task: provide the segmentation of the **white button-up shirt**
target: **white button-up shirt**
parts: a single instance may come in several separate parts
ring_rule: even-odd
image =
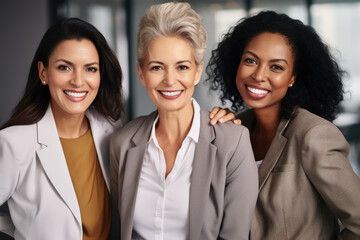
[[[196,145],[198,141],[200,129],[200,108],[195,99],[191,99],[194,109],[194,114],[191,128],[177,153],[174,165],[171,171],[165,179],[166,166],[164,154],[158,143],[155,133],[155,127],[158,120],[158,116],[154,121],[151,134],[144,157],[139,182],[135,206],[132,239],[177,240],[184,240],[188,238],[189,230],[189,204],[191,176],[194,156]]]

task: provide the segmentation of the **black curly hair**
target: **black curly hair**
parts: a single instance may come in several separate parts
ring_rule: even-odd
[[[343,87],[342,78],[345,72],[341,69],[330,52],[328,46],[324,43],[316,32],[312,27],[305,25],[300,20],[295,20],[284,14],[280,14],[272,11],[262,11],[256,15],[242,19],[224,35],[223,39],[218,45],[216,49],[212,51],[212,55],[206,70],[208,77],[205,81],[210,82],[210,86],[212,90],[220,90],[220,98],[223,104],[228,99],[232,104],[232,110],[238,112],[246,108],[245,104],[239,93],[235,82],[238,66],[242,57],[243,51],[251,39],[263,32],[278,33],[286,37],[291,47],[295,57],[294,67],[293,72],[296,77],[294,86],[288,89],[287,93],[282,100],[282,117],[289,117],[295,106],[299,106],[308,110],[313,113],[326,119],[332,122],[340,109],[340,103],[343,99]]]

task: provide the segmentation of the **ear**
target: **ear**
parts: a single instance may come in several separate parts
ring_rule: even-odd
[[[197,73],[196,71],[195,81],[194,85],[196,85],[200,82],[203,69],[204,65],[204,62],[201,62],[197,67]]]
[[[290,78],[289,85],[287,86],[292,87],[294,85],[296,77],[295,75],[292,75],[291,80]]]
[[[43,85],[45,81],[45,84],[48,83],[47,78],[47,72],[45,67],[43,63],[44,62],[39,61],[38,64],[38,71],[39,77]]]
[[[145,83],[144,77],[143,74],[142,69],[139,62],[137,64],[137,70],[140,82],[142,83],[142,85],[146,86]]]

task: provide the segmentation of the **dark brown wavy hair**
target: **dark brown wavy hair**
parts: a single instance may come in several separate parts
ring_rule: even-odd
[[[110,120],[118,120],[123,116],[124,110],[124,106],[122,88],[122,73],[120,65],[115,55],[109,46],[103,35],[92,25],[78,18],[66,18],[59,21],[47,30],[40,43],[33,58],[24,93],[21,99],[14,109],[10,118],[1,128],[2,129],[10,126],[19,125],[24,125],[33,124],[39,121],[44,115],[50,101],[50,94],[48,86],[42,85],[39,78],[38,63],[40,60],[47,68],[49,58],[56,46],[61,42],[65,40],[78,39],[86,39],[92,42],[95,46],[99,55],[100,61],[100,73],[101,79],[98,93],[91,105],[102,115]]]

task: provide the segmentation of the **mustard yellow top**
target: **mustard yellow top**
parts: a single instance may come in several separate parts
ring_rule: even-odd
[[[66,160],[79,205],[81,215],[83,230],[83,240],[97,240],[108,239],[110,232],[110,225],[111,221],[109,193],[107,188],[98,159],[91,132],[89,129],[86,134],[76,139],[64,139],[60,138]]]

